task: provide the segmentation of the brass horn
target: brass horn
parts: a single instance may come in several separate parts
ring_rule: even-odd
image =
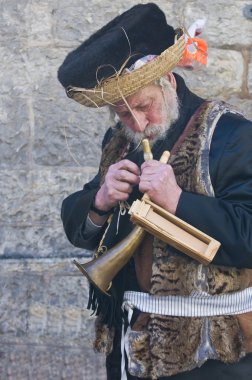
[[[107,292],[109,290],[111,282],[116,275],[130,259],[139,245],[140,245],[146,232],[142,227],[136,225],[129,235],[116,245],[98,257],[85,264],[81,264],[75,260],[73,262],[88,280],[103,293],[110,296]],[[152,159],[152,155],[148,140],[144,138],[143,142],[144,158],[145,160]],[[165,150],[160,159],[160,161],[167,164],[169,157],[169,152]],[[146,193],[143,197],[147,197]]]
[[[81,264],[75,260],[73,262],[88,280],[97,288],[106,295],[110,294],[106,292],[110,287],[111,282],[115,276],[123,267],[130,259],[133,254],[142,241],[145,234],[145,230],[141,226],[136,226],[129,235],[125,237],[122,241],[100,256],[84,264]]]

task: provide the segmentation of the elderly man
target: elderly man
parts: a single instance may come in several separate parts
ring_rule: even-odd
[[[251,147],[252,123],[223,102],[205,100],[190,92],[181,77],[171,72],[183,57],[185,46],[183,32],[175,30],[167,24],[163,13],[154,3],[136,6],[114,19],[67,56],[59,70],[58,77],[70,97],[86,106],[108,106],[117,121],[113,127],[108,129],[103,141],[103,148],[99,171],[95,178],[80,190],[65,199],[62,206],[62,219],[67,237],[76,247],[98,250],[99,255],[127,238],[133,227],[125,208],[145,193],[159,206],[219,241],[221,246],[211,264],[204,265],[148,233],[132,254],[132,258],[115,275],[107,295],[91,284],[89,306],[97,313],[95,349],[107,355],[107,378],[111,380],[124,379],[209,379],[214,377],[222,379],[250,379],[252,371],[252,155]],[[172,295],[175,305],[171,313],[156,307],[154,300],[161,295],[164,302]],[[152,147],[153,159],[144,162],[141,142],[143,138],[148,138]],[[194,315],[187,310],[180,314],[181,299],[192,304]],[[165,149],[172,153],[168,164],[161,163],[159,159]],[[125,299],[132,294],[138,296],[139,302],[125,304]],[[209,296],[213,306],[207,306]]]

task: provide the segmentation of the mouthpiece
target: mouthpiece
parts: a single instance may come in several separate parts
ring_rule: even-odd
[[[148,139],[144,139],[142,140],[144,155],[144,159],[145,161],[150,160],[154,159],[153,158],[153,157],[150,146],[149,141]]]

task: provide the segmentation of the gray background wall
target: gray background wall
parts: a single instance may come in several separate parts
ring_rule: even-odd
[[[64,234],[60,219],[61,202],[66,195],[82,188],[83,184],[95,174],[99,159],[102,136],[108,125],[108,117],[104,110],[89,110],[67,98],[56,77],[57,69],[67,53],[105,23],[137,2],[132,0],[112,2],[108,0],[0,0],[0,105],[1,145],[0,156],[1,195],[0,266],[0,380],[57,380],[61,379],[74,380],[104,380],[103,357],[93,355],[91,347],[93,319],[85,308],[87,300],[87,283],[72,264],[72,259],[77,256],[87,260],[91,253],[71,247]],[[207,68],[197,72],[181,72],[191,89],[200,95],[210,98],[215,97],[226,100],[239,107],[248,117],[252,119],[252,20],[244,16],[244,6],[252,6],[252,2],[240,0],[233,1],[223,0],[207,2],[203,0],[190,1],[180,0],[172,1],[160,0],[156,2],[165,10],[168,22],[175,27],[183,25],[188,26],[198,18],[207,17],[207,22],[203,36],[209,44],[209,59]],[[248,10],[248,15],[252,16],[252,11]]]

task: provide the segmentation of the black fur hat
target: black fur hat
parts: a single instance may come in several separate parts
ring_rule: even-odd
[[[95,33],[75,50],[68,54],[58,71],[58,79],[66,89],[67,95],[83,105],[90,107],[98,107],[114,103],[136,92],[171,71],[178,63],[184,54],[185,40],[182,30],[175,31],[172,27],[168,25],[164,14],[155,3],[138,4],[114,19]],[[130,67],[136,61],[142,57],[150,54],[156,56],[156,58],[130,73],[123,69]]]
[[[149,54],[159,55],[170,46],[174,44],[175,32],[173,28],[167,24],[165,16],[161,9],[154,3],[138,4],[114,19],[95,33],[75,50],[69,53],[60,67],[58,71],[58,79],[64,87],[72,86],[88,88],[94,88],[97,84],[97,72],[99,80],[106,78],[118,72],[129,56],[131,56],[125,67],[128,67],[137,60],[142,57]]]

